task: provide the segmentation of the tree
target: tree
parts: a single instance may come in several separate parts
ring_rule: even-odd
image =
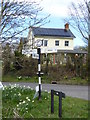
[[[3,74],[7,74],[10,70],[11,63],[13,62],[13,56],[10,45],[7,43],[6,46],[3,47],[3,51],[2,56],[3,60],[2,58],[3,62]]]
[[[88,46],[88,78],[90,81],[90,72],[89,74],[90,68],[90,13],[89,15],[89,21],[88,19],[89,23],[88,27],[89,31],[89,35]],[[89,14],[90,12],[90,0],[88,6],[89,6],[88,8],[89,10]],[[89,80],[89,84],[90,86],[90,82]]]
[[[88,0],[83,0],[83,2],[78,2],[78,4],[72,3],[69,9],[69,15],[70,17],[66,19],[67,22],[80,33],[81,33],[81,34],[84,39],[84,43],[85,41],[88,45],[88,38],[89,40],[88,33],[88,22],[89,24],[88,15],[90,14],[89,3],[88,5]]]
[[[66,20],[66,21],[78,31],[80,32],[78,33],[82,33],[81,34],[84,39],[84,42],[86,42],[88,46],[88,78],[90,78],[90,72],[89,74],[90,68],[90,0],[83,0],[83,2],[82,3],[78,3],[77,5],[73,3],[72,4],[70,8],[69,9],[70,11],[69,12],[70,18]]]
[[[43,18],[40,18],[39,14],[42,10],[42,8],[38,5],[41,4],[34,1],[27,1],[29,2],[24,1],[20,2],[16,2],[16,0],[11,0],[13,1],[8,0],[4,1],[6,0],[1,0],[0,5],[0,38],[3,38],[2,41],[0,39],[0,42],[4,41],[3,42],[12,38],[20,34],[23,34],[23,32],[30,28],[32,26],[38,25],[39,26],[46,23],[46,19],[49,17],[47,16]]]

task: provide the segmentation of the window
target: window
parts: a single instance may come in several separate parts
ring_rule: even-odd
[[[65,41],[65,46],[69,46],[69,41]]]
[[[59,46],[59,41],[55,41],[55,46]]]
[[[44,40],[44,46],[47,46],[48,42],[47,40]]]
[[[43,46],[43,40],[41,40],[42,42],[41,46]]]

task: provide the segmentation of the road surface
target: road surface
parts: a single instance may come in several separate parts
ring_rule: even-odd
[[[90,100],[90,97],[88,97],[89,93],[88,95],[90,85],[89,87],[87,86],[72,85],[66,85],[52,84],[42,84],[42,91],[48,90],[46,91],[50,92],[51,90],[52,89],[58,91],[60,91],[64,93],[65,93],[66,96],[69,96],[83,99],[88,100]],[[28,87],[28,86],[34,89],[35,89],[35,87],[39,84],[37,83],[32,83],[18,82],[13,83],[15,82],[3,82],[2,84],[7,86],[11,84],[11,85],[16,84],[20,85],[21,86]]]

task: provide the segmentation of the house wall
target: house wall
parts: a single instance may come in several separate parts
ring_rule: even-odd
[[[36,47],[37,43],[36,41],[45,40],[49,41],[48,42],[47,46],[41,46],[41,48],[48,48],[46,49],[50,48],[54,48],[55,49],[56,48],[58,50],[73,50],[74,49],[73,44],[73,39],[71,38],[63,38],[57,37],[59,38],[55,37],[49,37],[43,36],[45,37],[35,37],[34,41],[35,39],[35,44],[34,44]],[[55,46],[55,41],[59,41],[59,46]],[[65,41],[69,41],[69,46],[65,46]]]

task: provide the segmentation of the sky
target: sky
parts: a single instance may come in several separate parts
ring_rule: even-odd
[[[41,4],[41,5],[43,8],[43,12],[47,13],[45,14],[50,14],[51,15],[50,18],[50,23],[49,23],[43,26],[46,27],[48,27],[51,28],[49,27],[54,28],[64,28],[65,23],[64,19],[67,18],[68,18],[69,7],[72,1],[73,2],[78,3],[79,1],[83,1],[81,0],[43,0]],[[76,38],[74,40],[74,47],[77,46],[82,46],[87,45],[83,42],[82,37],[75,29],[70,26],[69,26],[71,31],[72,31]]]
[[[50,21],[50,22],[42,26],[42,27],[49,28],[64,28],[65,23],[64,19],[68,17],[69,7],[71,3],[71,2],[75,2],[76,4],[80,1],[82,2],[83,0],[34,0],[41,3],[40,4],[40,5],[43,9],[43,14],[41,15],[49,15],[50,13],[50,17],[48,18]],[[87,45],[83,42],[82,37],[75,29],[70,26],[69,25],[70,29],[75,36],[76,38],[74,40],[74,46],[82,46]],[[25,0],[28,1],[34,1],[32,0]],[[21,1],[23,0],[18,0]]]

